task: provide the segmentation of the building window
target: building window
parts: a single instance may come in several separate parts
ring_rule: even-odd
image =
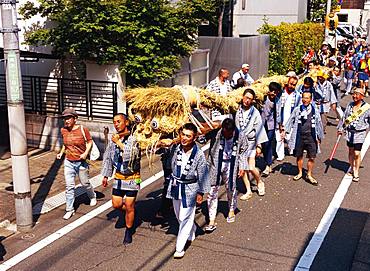
[[[337,14],[338,18],[338,21],[341,22],[348,22],[348,14]]]

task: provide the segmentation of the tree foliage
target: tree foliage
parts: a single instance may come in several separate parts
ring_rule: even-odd
[[[324,22],[325,20],[327,5],[328,0],[309,0],[308,7],[308,20],[312,21],[313,22]],[[332,10],[337,6],[338,2],[337,0],[332,0],[331,3],[331,10]]]
[[[51,28],[41,27],[28,32],[26,36],[26,43],[34,45],[51,45],[57,55],[61,57],[71,54],[83,60],[88,59],[95,59],[99,64],[110,63],[119,63],[121,70],[125,71],[131,84],[146,85],[155,83],[160,80],[170,77],[179,66],[179,57],[189,56],[197,44],[196,36],[198,26],[203,19],[202,14],[209,13],[214,6],[206,0],[182,0],[172,4],[167,0],[39,0],[39,6],[29,2],[21,7],[21,12],[26,19],[39,13],[55,26]]]
[[[322,24],[309,22],[305,23],[282,23],[276,27],[265,22],[259,30],[259,34],[268,34],[270,37],[269,64],[269,75],[280,74],[285,74],[289,71],[294,71],[298,72],[303,66],[301,59],[307,47],[309,46],[316,50],[320,48],[324,38],[324,27]]]

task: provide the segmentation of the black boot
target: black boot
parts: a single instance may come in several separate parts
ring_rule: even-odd
[[[129,228],[126,228],[125,234],[123,242],[124,246],[125,245],[132,243],[133,227]]]

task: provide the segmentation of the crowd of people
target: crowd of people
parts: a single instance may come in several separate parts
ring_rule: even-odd
[[[332,110],[336,112],[338,120],[338,137],[345,132],[349,151],[350,174],[354,181],[359,181],[360,153],[370,122],[370,105],[363,100],[367,93],[368,71],[370,49],[365,43],[355,41],[343,56],[340,51],[332,50],[325,42],[316,54],[310,47],[302,60],[306,67],[303,84],[298,85],[299,78],[294,72],[290,72],[284,85],[274,82],[269,84],[267,93],[261,106],[256,106],[256,94],[252,85],[254,81],[249,72],[250,65],[242,64],[240,70],[235,72],[229,82],[229,71],[224,68],[220,69],[217,77],[208,84],[207,89],[224,96],[235,89],[241,87],[245,90],[239,107],[235,114],[226,114],[215,109],[211,110],[212,128],[202,131],[204,140],[210,141],[210,146],[207,156],[197,144],[199,130],[197,126],[189,122],[182,127],[177,138],[159,142],[157,151],[161,154],[164,172],[164,185],[159,216],[165,217],[173,210],[179,223],[179,227],[174,258],[183,258],[186,244],[194,240],[196,227],[195,220],[196,205],[201,204],[205,195],[209,214],[208,223],[204,230],[211,234],[217,227],[216,219],[218,204],[218,194],[221,186],[225,185],[228,203],[227,223],[235,223],[237,204],[237,179],[241,178],[247,191],[239,199],[247,200],[254,196],[252,190],[255,186],[258,195],[263,196],[267,192],[263,178],[271,174],[272,170],[273,156],[278,161],[283,161],[286,155],[295,155],[298,171],[292,180],[297,181],[303,178],[313,185],[319,185],[314,175],[314,164],[326,131],[328,111]],[[107,186],[109,177],[113,177],[112,203],[113,207],[125,213],[126,228],[123,243],[131,244],[134,231],[135,203],[141,182],[140,169],[140,147],[134,135],[126,114],[120,113],[114,116],[113,122],[116,132],[112,137],[104,154],[102,170],[102,186]],[[96,205],[96,197],[87,179],[87,168],[86,159],[91,146],[91,137],[87,129],[76,124],[77,114],[73,109],[67,109],[63,114],[65,126],[62,130],[64,146],[58,156],[59,160],[66,150],[65,170],[67,189],[67,208],[64,218],[68,219],[74,214],[73,205],[73,189],[75,176],[79,175],[82,182],[87,189],[92,205]],[[340,95],[340,84],[343,79],[346,86],[344,94],[352,94],[353,100],[342,112],[339,102]],[[263,157],[265,168],[260,171],[256,166],[256,159],[259,155]],[[304,153],[308,159],[306,174],[303,168]],[[315,78],[311,75],[314,70]]]

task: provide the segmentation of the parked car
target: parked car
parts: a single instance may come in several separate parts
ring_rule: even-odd
[[[337,38],[338,40],[338,36],[340,36],[347,39],[352,40],[354,39],[354,35],[353,35],[345,28],[340,27],[338,26],[336,30]]]

